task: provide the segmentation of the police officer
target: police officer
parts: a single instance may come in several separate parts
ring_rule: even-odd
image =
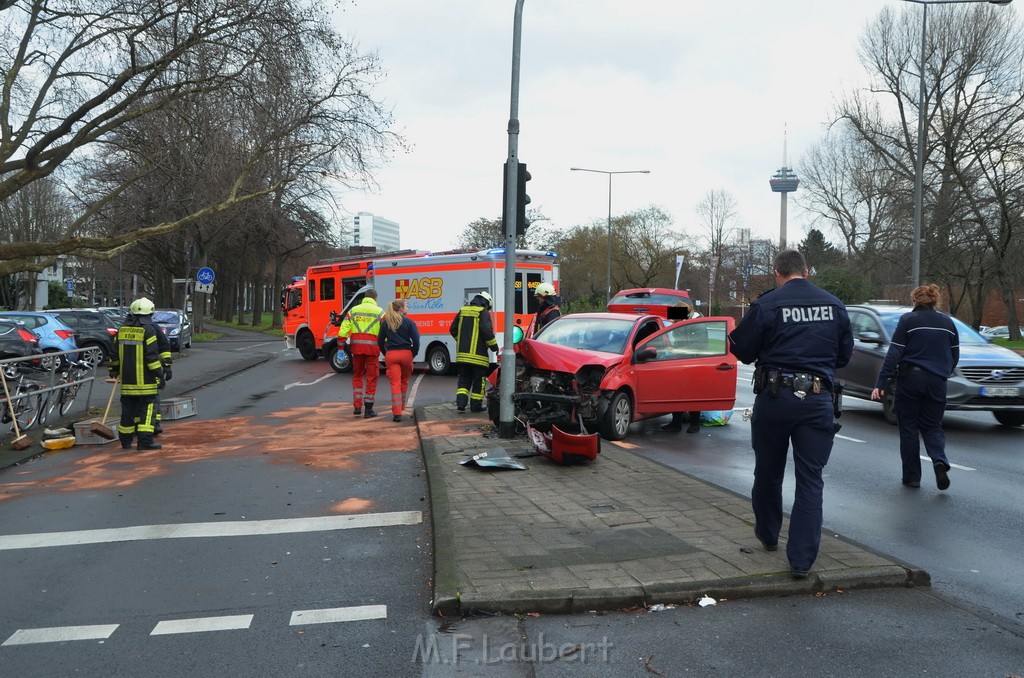
[[[380,371],[379,362],[380,349],[378,343],[378,337],[383,310],[377,303],[377,293],[375,289],[368,289],[360,303],[350,309],[341,324],[338,334],[338,350],[345,350],[346,343],[351,344],[352,369],[353,415],[363,414],[364,418],[371,418],[377,416],[374,410],[375,396]]]
[[[914,309],[900,317],[871,396],[873,400],[881,400],[891,379],[895,378],[894,407],[898,422],[902,463],[902,485],[913,488],[921,487],[920,439],[924,439],[925,449],[932,462],[938,490],[946,490],[950,485],[948,474],[950,467],[945,451],[945,441],[942,423],[946,403],[947,379],[959,361],[959,338],[957,329],[949,316],[934,309],[940,298],[939,286],[931,284],[917,287],[911,293]]]
[[[538,332],[541,328],[561,315],[557,297],[553,285],[549,283],[541,283],[535,288],[534,292],[535,298],[538,302],[538,308],[535,318],[535,322],[534,333]]]
[[[489,350],[497,352],[498,348],[489,313],[492,303],[492,296],[486,291],[481,291],[475,295],[468,305],[462,307],[451,323],[450,333],[456,340],[458,376],[456,403],[458,411],[463,412],[469,403],[471,412],[480,412],[484,410],[484,397],[486,378],[489,368]]]
[[[752,442],[755,464],[752,504],[755,517],[755,535],[767,551],[776,551],[783,520],[782,488],[789,446],[792,440],[796,486],[786,551],[794,579],[805,579],[818,554],[822,529],[823,469],[828,462],[836,429],[831,391],[835,380],[835,371],[851,359],[853,343],[849,317],[841,300],[808,282],[805,258],[797,250],[784,250],[777,255],[773,263],[777,288],[753,301],[748,312],[730,335],[733,353],[744,363],[759,362],[755,374],[755,401],[751,420]]]
[[[151,322],[154,305],[148,298],[142,297],[131,303],[130,315],[119,329],[114,341],[115,347],[109,363],[109,373],[112,378],[119,378],[121,383],[121,415],[117,432],[123,449],[131,449],[134,435],[138,436],[138,450],[157,450],[163,447],[154,442],[155,406],[158,390],[164,386],[164,370],[160,358],[157,335],[160,330]]]

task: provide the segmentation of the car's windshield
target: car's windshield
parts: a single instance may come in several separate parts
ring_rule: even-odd
[[[176,312],[158,311],[153,314],[153,321],[159,323],[178,324],[179,320],[178,314]]]
[[[624,353],[626,342],[636,321],[625,319],[588,318],[569,315],[559,318],[543,328],[537,336],[537,340],[547,343],[577,349],[597,351],[620,354]]]
[[[955,317],[950,316],[958,332],[960,344],[989,344],[988,340],[972,328]],[[879,315],[890,337],[894,333],[899,320],[902,315],[901,313],[888,313]]]

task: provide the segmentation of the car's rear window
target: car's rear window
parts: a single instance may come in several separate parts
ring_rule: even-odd
[[[950,316],[958,332],[960,344],[988,344],[989,342],[975,330],[955,317]],[[879,315],[890,337],[892,336],[902,315],[901,313],[888,313]]]
[[[177,313],[171,312],[155,312],[153,315],[153,322],[159,322],[177,324],[178,322],[178,317]]]

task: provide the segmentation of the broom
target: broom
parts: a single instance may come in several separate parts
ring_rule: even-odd
[[[117,436],[114,431],[103,423],[107,420],[111,408],[114,395],[117,390],[117,379],[113,383],[110,396],[102,419],[91,423],[88,430],[92,433],[107,440],[114,440]]]
[[[10,394],[5,373],[0,368],[0,381],[2,381],[4,393],[6,397],[8,406],[13,424],[15,435],[12,445],[13,449],[18,450],[23,450],[31,446],[32,440],[26,435],[20,432],[14,407]]]

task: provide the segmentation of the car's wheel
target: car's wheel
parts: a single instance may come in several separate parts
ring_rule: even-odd
[[[192,338],[190,334],[188,341],[185,343],[185,347],[187,348],[191,348],[192,346]]]
[[[1024,426],[1024,411],[997,411],[992,413],[997,421],[1002,425],[1015,427]]]
[[[619,391],[612,395],[607,409],[601,422],[600,431],[603,438],[610,440],[621,440],[625,438],[633,418],[632,403],[627,393]]]
[[[44,356],[41,359],[40,365],[47,370],[52,371],[65,365],[65,356],[60,356],[48,355],[56,352],[56,349],[49,348],[51,349],[43,349]]]
[[[352,367],[352,362],[351,357],[346,350],[339,350],[337,344],[333,344],[329,349],[328,360],[332,368],[335,372],[342,373],[351,371]]]
[[[444,345],[438,345],[429,349],[426,357],[429,373],[435,375],[445,375],[450,373],[452,369],[452,362],[447,349]]]
[[[897,417],[894,406],[894,401],[895,395],[894,390],[890,389],[885,392],[882,398],[883,414],[886,421],[891,424],[896,425],[897,423]]]
[[[91,368],[95,368],[104,362],[107,358],[107,354],[105,350],[101,345],[95,344],[87,344],[78,355],[78,361],[86,364]]]
[[[296,346],[303,359],[312,361],[317,359],[318,355],[313,336],[307,329],[300,332],[296,338]]]

